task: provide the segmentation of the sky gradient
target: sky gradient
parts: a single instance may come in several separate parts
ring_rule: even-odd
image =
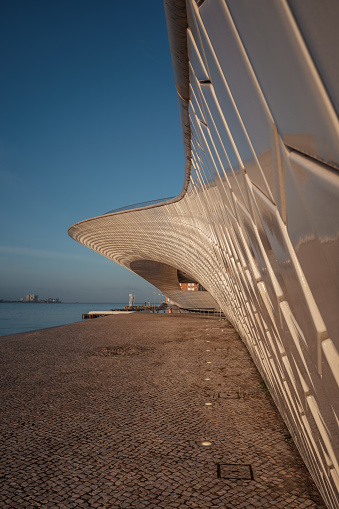
[[[38,293],[40,298],[58,297],[65,302],[126,302],[130,292],[135,293],[137,303],[153,299],[155,289],[136,275],[73,241],[66,231],[74,223],[129,204],[176,195],[181,191],[184,180],[184,157],[177,99],[174,83],[163,4],[160,0],[120,2],[107,0],[9,1],[1,0],[1,60],[0,189],[1,225],[0,256],[0,299],[18,299],[29,293]]]

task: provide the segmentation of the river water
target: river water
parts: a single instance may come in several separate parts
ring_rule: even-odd
[[[127,303],[27,303],[0,303],[0,336],[13,334],[68,324],[82,320],[82,314],[95,310],[123,309]]]

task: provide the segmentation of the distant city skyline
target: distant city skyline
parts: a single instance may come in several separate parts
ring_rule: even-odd
[[[76,222],[126,205],[179,194],[184,180],[184,158],[178,108],[162,2],[141,3],[136,1],[125,3],[87,0],[35,1],[15,0],[3,3],[0,35],[3,51],[0,58],[3,77],[1,85],[0,166],[1,185],[0,200],[2,223],[0,242],[0,299],[18,300],[29,292],[45,296],[56,295],[64,302],[125,302],[130,292],[136,295],[136,302],[150,301],[155,289],[141,278],[71,240],[66,229]]]

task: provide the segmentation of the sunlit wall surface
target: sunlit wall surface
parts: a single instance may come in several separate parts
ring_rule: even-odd
[[[184,307],[198,306],[179,288],[177,268],[199,282],[208,292],[200,292],[200,307],[220,306],[241,335],[264,378],[305,462],[329,507],[338,507],[339,477],[338,459],[339,385],[338,325],[339,303],[338,291],[339,253],[338,219],[339,189],[339,144],[337,111],[339,102],[338,30],[339,4],[334,0],[285,1],[259,0],[211,0],[199,1],[165,0],[165,5],[186,157],[186,184],[181,195],[162,204],[102,216],[79,223],[70,228],[70,235],[79,242],[141,275]]]

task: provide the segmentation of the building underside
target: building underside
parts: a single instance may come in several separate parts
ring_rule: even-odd
[[[258,0],[164,0],[186,157],[186,176],[184,188],[178,197],[163,202],[110,213],[75,224],[68,232],[72,238],[143,277],[183,308],[220,308],[238,331],[262,374],[300,452],[328,507],[338,507],[339,479],[338,456],[339,391],[338,317],[339,229],[338,225],[339,167],[338,107],[339,103],[338,33],[339,5],[335,0],[284,1]],[[180,274],[201,285],[207,291],[191,292],[179,290]]]

